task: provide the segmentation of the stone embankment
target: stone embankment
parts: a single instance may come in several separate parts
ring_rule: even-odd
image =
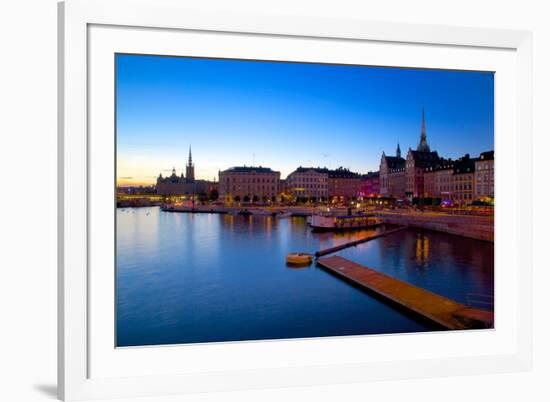
[[[404,213],[394,212],[378,212],[377,215],[386,223],[397,225],[406,225],[412,227],[422,228],[476,239],[493,242],[494,240],[494,218],[486,216],[460,215],[451,215],[442,213],[428,212],[408,212]]]

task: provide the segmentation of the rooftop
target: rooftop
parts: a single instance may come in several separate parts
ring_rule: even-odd
[[[291,173],[302,173],[310,171],[312,171],[312,170],[318,173],[324,173],[328,174],[329,173],[329,169],[325,167],[322,168],[318,167],[304,167],[300,166]]]
[[[494,151],[485,151],[487,152],[482,152],[479,157],[478,160],[494,160]]]
[[[229,168],[221,172],[226,173],[276,173],[280,173],[271,169],[271,168],[259,166],[255,167],[256,166],[237,166]]]
[[[330,178],[360,178],[361,175],[359,173],[353,172],[346,168],[340,167],[334,170],[329,170],[328,173]]]
[[[405,159],[401,157],[384,155],[388,169],[397,169],[401,168],[405,166]]]
[[[304,167],[300,166],[290,174],[297,173],[304,173],[310,171],[314,171],[318,173],[322,173],[327,174],[331,178],[360,178],[361,176],[360,174],[352,171],[346,168],[340,167],[336,169],[329,169],[325,167],[322,168],[318,167]]]
[[[434,165],[427,166],[425,169],[426,172],[437,171],[449,170],[453,170],[456,162],[451,159],[440,159],[438,163]]]
[[[421,151],[409,150],[410,153],[414,161],[416,166],[421,167],[427,167],[436,165],[440,163],[441,159],[436,151],[431,152],[425,151]]]
[[[376,172],[369,171],[368,173],[361,175],[362,180],[363,179],[378,178],[380,174],[379,171],[374,171]]]
[[[470,154],[467,154],[455,161],[453,173],[456,174],[472,173],[475,172],[475,161],[479,160],[476,158],[470,158]]]

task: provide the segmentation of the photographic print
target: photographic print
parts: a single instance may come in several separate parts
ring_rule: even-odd
[[[482,71],[464,71],[278,61],[115,54],[116,173],[115,247],[116,259],[116,347],[288,339],[494,328],[494,73]]]

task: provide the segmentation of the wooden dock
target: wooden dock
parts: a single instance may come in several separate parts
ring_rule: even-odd
[[[362,243],[382,237],[402,230],[408,228],[405,226],[401,226],[397,228],[389,230],[379,233],[375,233],[365,237],[349,242],[315,252],[315,256],[319,257],[339,251],[349,247],[355,246]]]
[[[494,328],[494,313],[490,311],[472,308],[452,300],[394,278],[339,256],[329,256],[317,260],[318,265],[368,291],[372,292],[445,328],[455,330],[477,328]]]

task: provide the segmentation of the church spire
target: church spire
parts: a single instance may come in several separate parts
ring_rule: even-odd
[[[194,167],[193,163],[192,158],[191,146],[189,146],[188,162],[186,168],[186,181],[190,183],[194,183],[195,181]]]
[[[188,164],[188,166],[192,166],[192,157],[191,146],[189,146]]]
[[[401,158],[401,151],[400,146],[398,141],[396,152],[396,157]]]
[[[426,129],[425,124],[425,120],[424,107],[422,110],[422,117],[421,130],[420,141],[417,148],[417,151],[428,152],[430,152],[430,148],[427,142]]]

